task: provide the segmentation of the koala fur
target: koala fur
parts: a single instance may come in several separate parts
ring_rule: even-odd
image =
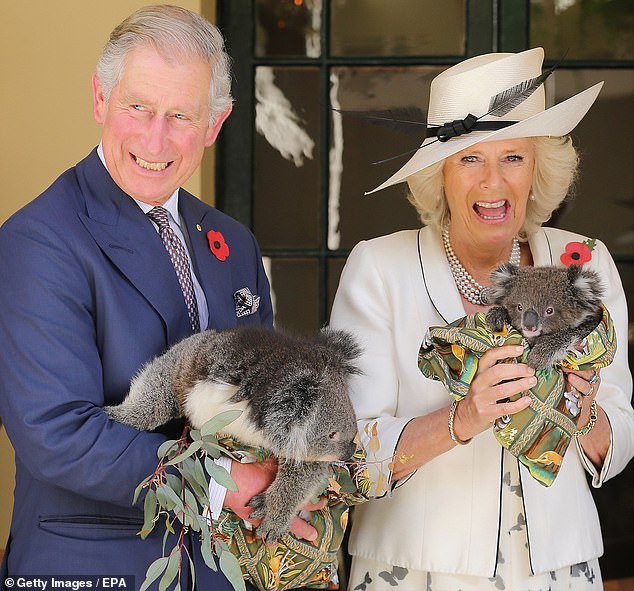
[[[266,448],[279,459],[277,476],[268,489],[251,500],[253,518],[264,518],[256,531],[269,545],[288,532],[293,517],[306,502],[322,490],[329,474],[329,462],[349,459],[355,451],[356,417],[347,393],[349,376],[359,372],[352,362],[361,352],[347,332],[325,330],[313,338],[293,336],[260,327],[242,327],[221,332],[207,331],[189,336],[146,365],[132,381],[129,393],[119,406],[105,406],[105,411],[115,420],[141,430],[151,430],[175,418],[184,417],[196,430],[220,412],[237,409],[244,412],[223,430],[246,445]]]
[[[552,266],[534,267],[503,264],[491,274],[493,285],[485,291],[486,303],[495,305],[488,310],[485,321],[493,331],[501,331],[505,323],[512,325],[526,338],[531,348],[526,362],[535,369],[545,369],[563,360],[570,349],[584,338],[598,325],[602,318],[601,301],[603,291],[598,274],[575,264],[565,268]]]

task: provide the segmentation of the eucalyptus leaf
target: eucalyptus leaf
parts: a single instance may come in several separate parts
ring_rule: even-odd
[[[205,540],[201,544],[201,552],[204,561],[206,565],[214,571],[217,571],[217,566],[213,556],[211,543],[211,539]]]
[[[201,534],[203,539],[202,540],[201,545],[207,542],[207,541],[211,542],[211,527],[206,518],[201,515],[196,516],[200,528]]]
[[[203,445],[203,449],[207,452],[208,455],[215,459],[219,458],[226,450],[216,443],[209,441],[205,440]]]
[[[196,499],[193,493],[188,489],[184,489],[185,499],[185,512],[189,517],[187,525],[196,531],[199,531],[199,526],[196,517],[198,514],[198,504]]]
[[[132,505],[135,505],[141,492],[144,487],[154,476],[154,474],[152,474],[144,479],[135,489],[133,498]]]
[[[177,511],[183,511],[183,504],[180,498],[169,486],[165,485],[161,485],[157,490],[157,496],[163,505],[162,499],[166,500],[165,501],[165,508],[169,510],[177,509]]]
[[[208,496],[208,485],[206,481],[202,467],[198,458],[194,461],[181,464],[181,471],[189,486],[195,494],[197,498],[206,500]]]
[[[219,556],[219,564],[222,572],[233,586],[236,591],[246,591],[246,587],[240,566],[238,560],[228,549],[223,549]]]
[[[164,554],[168,538],[169,538],[170,533],[175,533],[174,532],[169,523],[169,514],[166,520],[166,527],[165,532],[163,536],[162,547],[162,554]],[[171,532],[170,531],[171,528]]]
[[[168,440],[164,442],[163,442],[157,451],[157,456],[159,459],[163,459],[163,457],[167,455],[169,449],[174,446],[179,442],[175,440]]]
[[[194,441],[201,439],[201,435],[200,430],[195,429],[191,429],[189,432],[189,434],[190,438]]]
[[[169,487],[179,496],[182,490],[182,485],[181,478],[173,474],[166,474],[167,479]]]
[[[191,556],[188,555],[189,562],[191,575],[191,589],[196,589],[196,583],[195,566]],[[180,580],[178,586],[180,590]],[[173,590],[176,591],[176,589]]]
[[[187,447],[185,451],[166,462],[165,461],[165,465],[173,465],[180,462],[189,457],[196,452],[201,448],[203,443],[201,439],[193,442]]]
[[[210,476],[212,478],[220,485],[234,492],[238,491],[237,485],[231,477],[228,471],[224,467],[217,465],[214,461],[209,458],[205,458],[205,468]]]
[[[203,439],[207,436],[220,432],[227,425],[234,421],[242,414],[242,410],[230,410],[218,414],[205,423],[200,430],[201,435]]]
[[[170,534],[174,535],[175,531],[172,525],[172,521],[169,514],[167,514],[165,524],[166,529]]]
[[[154,489],[149,488],[144,501],[144,521],[142,529],[140,533],[141,538],[145,539],[152,530],[154,526],[158,505],[157,497]]]
[[[159,591],[165,591],[178,575],[181,557],[181,553],[180,549],[177,545],[172,551],[172,553],[169,557],[168,565],[159,583]]]
[[[169,559],[168,557],[161,557],[153,562],[148,568],[146,572],[146,577],[144,581],[139,590],[140,591],[144,591],[163,573],[167,566]]]
[[[208,490],[208,485],[202,465],[199,458],[195,458],[192,473],[193,478],[196,483],[199,484],[204,491]]]

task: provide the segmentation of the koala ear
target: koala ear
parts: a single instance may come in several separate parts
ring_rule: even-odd
[[[337,361],[350,373],[355,374],[359,373],[358,368],[351,363],[361,355],[362,350],[350,332],[339,330],[334,330],[326,327],[321,330],[321,337],[323,341],[336,357]]]
[[[588,303],[588,305],[595,306],[599,304],[604,294],[604,290],[598,274],[592,270],[583,268],[581,265],[570,265],[567,269],[567,277],[576,299],[579,301]]]
[[[501,265],[491,273],[492,286],[485,288],[486,304],[499,304],[504,296],[508,293],[511,286],[519,275],[519,267],[510,263],[506,263]]]

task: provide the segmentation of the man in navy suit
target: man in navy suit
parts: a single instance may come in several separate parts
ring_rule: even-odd
[[[136,535],[142,524],[142,503],[132,506],[133,491],[140,481],[155,470],[158,450],[166,434],[141,432],[109,420],[101,407],[121,402],[134,375],[145,363],[199,328],[226,329],[241,324],[273,325],[269,286],[255,239],[245,227],[180,188],[200,164],[205,147],[212,145],[231,108],[230,73],[221,35],[211,23],[184,9],[164,6],[143,8],[114,29],[93,75],[94,116],[104,129],[100,146],[55,181],[51,187],[8,220],[0,230],[0,412],[16,454],[16,489],[11,531],[0,573],[0,589],[8,577],[43,575],[133,575],[138,589],[149,564],[162,554],[162,533],[151,534],[145,542]],[[240,493],[228,493],[224,503],[239,514],[247,514],[246,502],[270,483],[274,467],[234,464],[232,472]],[[145,213],[160,205],[181,246],[180,279],[155,222]],[[231,589],[224,576],[205,567],[194,543],[190,544],[199,590]],[[312,539],[316,531],[297,518],[293,532]],[[184,293],[183,276],[189,283],[189,293]]]

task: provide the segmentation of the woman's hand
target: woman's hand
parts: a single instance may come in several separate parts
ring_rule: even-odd
[[[601,378],[598,370],[575,371],[564,368],[563,370],[566,375],[569,388],[577,395],[581,408],[580,416],[577,423],[579,429],[588,424],[590,417],[592,403],[595,399],[601,384]],[[597,469],[600,470],[609,449],[610,441],[610,428],[608,419],[603,410],[598,406],[597,420],[593,428],[585,435],[581,435],[578,440],[587,456]]]
[[[501,360],[520,356],[523,352],[523,347],[507,345],[490,349],[480,357],[477,371],[472,381],[469,394],[458,403],[454,417],[454,435],[462,441],[466,441],[489,427],[498,417],[516,413],[530,405],[532,399],[528,396],[524,396],[514,402],[506,401],[509,397],[532,388],[536,383],[533,369],[525,364],[515,363],[497,363]],[[455,447],[447,426],[449,406],[444,406],[434,411],[414,418],[408,423],[403,431],[396,450],[395,457],[407,459],[394,462],[393,480],[400,480],[431,460]]]
[[[224,503],[227,508],[256,527],[262,519],[248,519],[253,508],[247,505],[253,496],[265,491],[274,479],[277,472],[277,461],[273,458],[260,462],[246,463],[232,462],[231,475],[238,488],[237,492],[227,490]],[[297,537],[312,541],[316,539],[317,533],[314,527],[296,515],[291,525],[290,531]],[[319,510],[324,507],[327,501],[323,496],[317,504],[308,504],[302,508],[307,511]]]
[[[510,345],[492,348],[483,354],[478,363],[478,369],[472,381],[468,395],[459,402],[454,417],[454,433],[461,441],[466,441],[488,428],[498,417],[514,414],[528,407],[531,402],[530,396],[524,396],[513,402],[507,401],[510,397],[532,388],[537,382],[534,369],[523,363],[498,363],[502,360],[520,356],[523,352],[523,347]]]

